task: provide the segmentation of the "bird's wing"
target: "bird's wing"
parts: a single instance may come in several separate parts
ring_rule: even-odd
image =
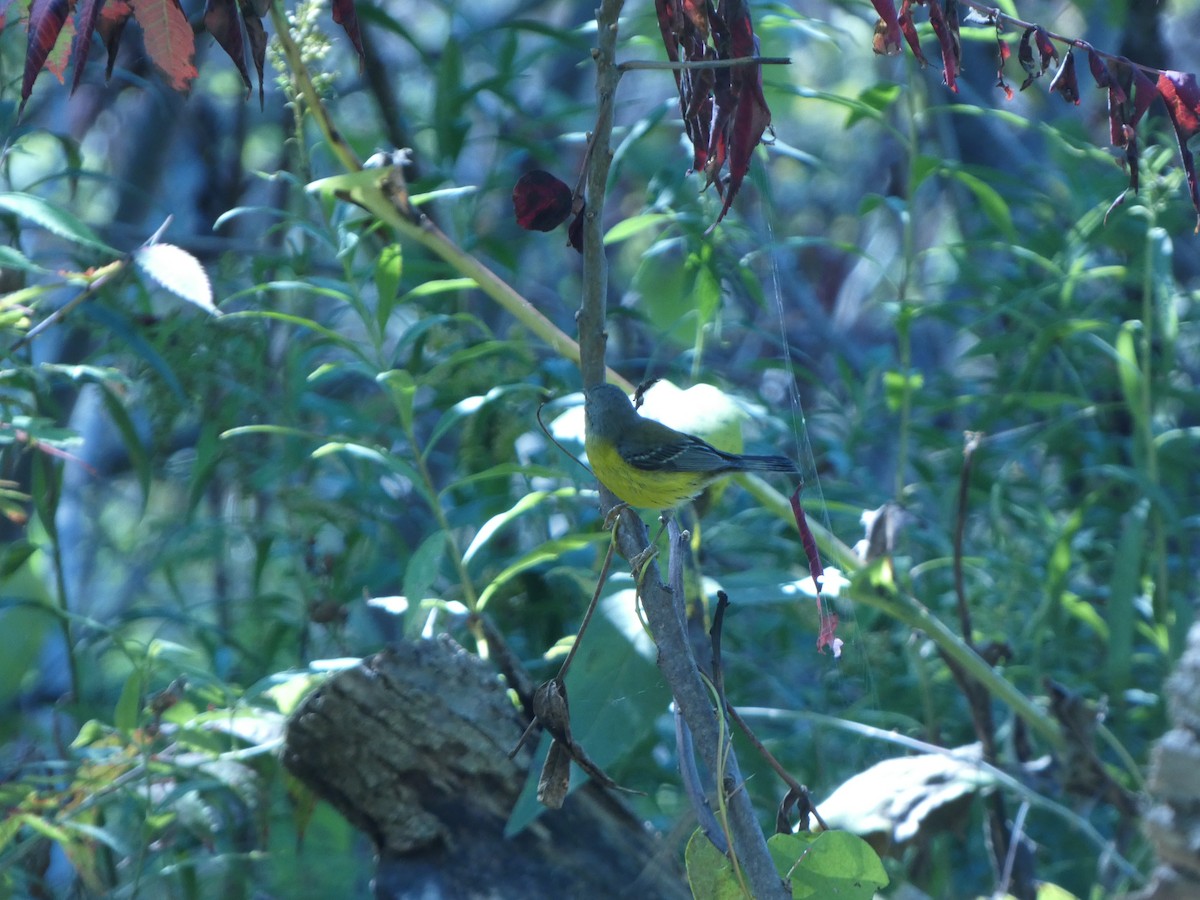
[[[728,468],[729,462],[722,453],[703,440],[662,426],[662,432],[657,435],[651,446],[622,447],[621,452],[626,461],[637,468],[650,471],[713,472]]]

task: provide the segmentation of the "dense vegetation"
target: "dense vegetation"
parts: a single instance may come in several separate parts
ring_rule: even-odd
[[[358,5],[365,62],[318,2],[288,12],[291,41],[269,45],[262,109],[228,59],[201,39],[190,97],[176,95],[133,41],[122,43],[110,83],[89,68],[73,96],[44,75],[24,103],[25,31],[9,23],[0,46],[2,272],[0,402],[0,699],[2,703],[0,882],[6,891],[171,896],[339,896],[366,889],[371,846],[275,761],[286,715],[326,671],[396,640],[447,631],[471,650],[482,644],[467,612],[486,614],[536,678],[551,677],[593,591],[607,542],[591,477],[538,428],[538,407],[568,451],[579,452],[579,368],[564,348],[528,326],[537,314],[573,337],[585,271],[565,232],[524,232],[513,222],[512,187],[525,171],[547,168],[573,186],[596,122],[593,3]],[[834,581],[843,655],[817,654],[818,613],[803,584],[810,573],[784,498],[759,484],[734,482],[701,504],[698,563],[706,598],[723,588],[734,602],[723,629],[724,688],[774,754],[822,802],[853,775],[916,749],[986,743],[1009,780],[970,764],[936,797],[914,770],[889,770],[863,790],[872,798],[907,787],[943,816],[896,815],[912,838],[887,859],[892,881],[951,898],[996,888],[984,827],[998,813],[1030,838],[1036,876],[1085,898],[1138,887],[1153,867],[1135,809],[1153,742],[1168,728],[1162,690],[1196,614],[1200,335],[1196,320],[1195,216],[1170,119],[1151,107],[1140,125],[1140,190],[1110,209],[1129,179],[1110,148],[1106,93],[1081,83],[1078,108],[1034,85],[1009,101],[996,87],[996,28],[964,27],[956,95],[943,86],[942,68],[871,53],[876,7],[862,2],[751,4],[761,55],[792,60],[762,69],[775,140],[757,151],[730,213],[713,229],[723,201],[693,173],[671,72],[633,67],[619,84],[606,211],[608,365],[627,379],[713,384],[748,411],[735,442],[800,461],[807,513]],[[692,830],[653,649],[641,638],[631,575],[614,571],[571,696],[577,737],[616,781],[645,793],[625,800],[660,831]],[[1196,4],[1077,3],[1004,10],[1157,68],[1197,70]],[[364,159],[380,147],[412,148],[408,194],[450,240],[442,245],[347,200],[346,150]],[[663,59],[654,4],[626,2],[617,58]],[[737,743],[748,791],[765,824],[783,792],[764,761]],[[480,259],[533,305],[526,314],[478,287]],[[864,536],[864,512],[883,509],[869,562],[846,549]],[[992,667],[966,671],[950,647],[971,647]],[[344,146],[318,127],[327,110]],[[931,61],[939,42],[921,25]]]

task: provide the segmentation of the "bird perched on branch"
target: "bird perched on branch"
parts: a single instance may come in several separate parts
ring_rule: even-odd
[[[594,474],[616,497],[633,507],[668,510],[694,497],[721,477],[738,472],[781,472],[799,476],[798,467],[787,457],[725,453],[698,437],[678,431],[639,414],[627,395],[615,385],[603,384],[585,390],[585,449]]]

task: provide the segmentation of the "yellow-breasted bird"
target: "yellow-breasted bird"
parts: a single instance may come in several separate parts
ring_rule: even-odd
[[[615,385],[603,384],[585,390],[585,449],[594,474],[618,498],[634,507],[663,510],[669,510],[694,497],[719,478],[737,472],[782,472],[799,475],[798,467],[787,457],[734,454],[723,452],[700,438],[676,430],[640,415],[626,394]]]

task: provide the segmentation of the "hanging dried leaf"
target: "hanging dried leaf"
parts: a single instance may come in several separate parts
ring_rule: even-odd
[[[76,90],[79,84],[90,53],[91,35],[96,28],[104,5],[104,0],[83,0],[78,19],[78,30],[73,40],[70,56],[73,61],[74,71],[71,88],[71,95]]]
[[[250,54],[257,72],[259,89],[260,109],[264,109],[264,83],[263,78],[267,40],[261,17],[252,4],[241,6],[242,16],[250,49]]]
[[[107,54],[106,71],[105,75],[106,81],[111,78],[121,38],[126,25],[133,14],[132,8],[126,0],[108,0],[102,10],[96,28],[106,48]]]
[[[365,55],[362,43],[360,29],[357,18],[354,0],[333,0],[332,9],[332,17],[334,22],[342,26],[357,51],[361,67],[365,62]]]
[[[1067,102],[1079,105],[1080,98],[1073,54],[1069,49],[1049,86],[1049,92],[1057,92]]]
[[[1087,50],[1090,71],[1096,83],[1099,88],[1107,88],[1111,82],[1111,76],[1106,65],[1097,52],[1089,44],[1084,44]]]
[[[911,8],[912,0],[903,0],[898,16],[899,25],[914,57],[922,67],[927,66],[928,62],[921,49],[918,34],[912,16]]]
[[[1198,185],[1194,157],[1188,146],[1188,141],[1200,132],[1200,87],[1194,74],[1175,71],[1165,71],[1159,74],[1157,86],[1175,130],[1191,198],[1198,215],[1196,232],[1200,234],[1200,189]]]
[[[943,71],[944,83],[954,92],[958,92],[956,78],[961,69],[961,46],[957,28],[957,14],[954,19],[955,27],[952,29],[939,0],[930,0],[928,5],[931,25],[940,44],[943,61]]]
[[[33,0],[29,14],[27,38],[27,48],[18,118],[30,96],[37,77],[45,65],[57,41],[70,12],[70,0]]]
[[[252,87],[246,62],[244,41],[239,12],[234,0],[206,0],[203,21],[205,28],[234,62],[242,78],[248,97]]]
[[[871,0],[880,18],[876,27],[873,48],[875,53],[883,55],[894,55],[902,52],[902,33],[895,6],[894,0]]]
[[[1052,40],[1047,33],[1042,27],[1038,26],[1035,30],[1035,39],[1040,56],[1040,67],[1043,72],[1048,68],[1051,61],[1058,62],[1059,58],[1058,52]]]
[[[1036,29],[1031,26],[1024,31],[1019,43],[1018,60],[1027,77],[1019,89],[1025,91],[1041,73],[1035,60],[1032,39]]]
[[[178,0],[136,0],[132,4],[134,17],[142,28],[145,48],[151,59],[166,77],[169,85],[177,91],[186,92],[198,74],[193,62],[194,56],[194,34]]]
[[[1011,55],[1011,49],[1009,45],[1000,35],[1000,30],[997,28],[997,46],[998,58],[997,81],[995,86],[1000,88],[1005,92],[1006,100],[1011,101],[1014,95],[1014,91],[1004,78],[1004,68],[1005,64]]]

